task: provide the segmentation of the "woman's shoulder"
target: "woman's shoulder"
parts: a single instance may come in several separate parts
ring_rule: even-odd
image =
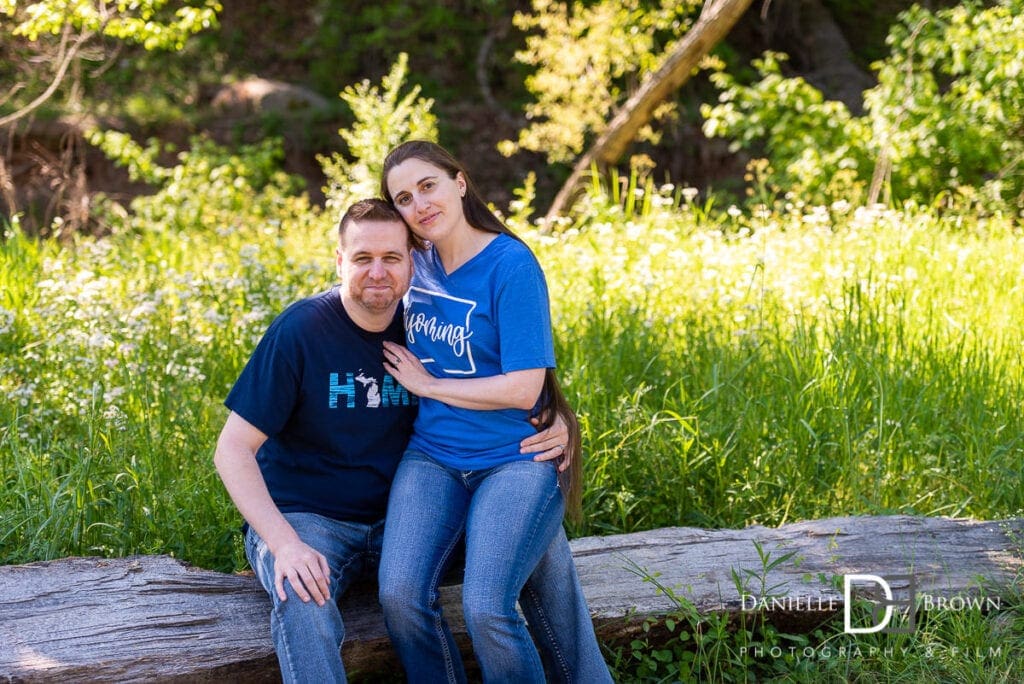
[[[519,239],[507,234],[499,234],[497,238],[490,243],[490,255],[503,264],[515,267],[526,265],[538,265],[538,261],[530,248]]]

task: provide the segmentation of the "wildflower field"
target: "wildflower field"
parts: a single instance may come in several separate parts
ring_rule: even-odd
[[[679,524],[716,527],[767,524],[842,514],[896,512],[995,519],[1024,511],[1022,395],[1024,332],[1024,235],[1008,222],[989,218],[966,227],[921,213],[833,206],[755,217],[736,211],[713,220],[690,204],[666,204],[630,217],[620,206],[592,199],[583,219],[554,231],[515,225],[537,252],[550,280],[561,376],[583,422],[586,457],[585,522],[576,534],[612,533]],[[304,219],[188,233],[130,232],[65,244],[34,241],[9,230],[0,251],[0,389],[6,398],[0,414],[0,458],[2,462],[0,561],[8,563],[70,555],[169,552],[198,565],[226,570],[238,567],[237,518],[211,466],[212,447],[225,416],[222,400],[268,323],[289,302],[333,284],[333,221],[311,212]]]
[[[771,212],[709,212],[668,190],[650,193],[641,209],[592,193],[576,220],[542,230],[514,215],[508,220],[536,251],[550,282],[561,377],[582,421],[586,459],[584,521],[573,535],[614,533],[672,525],[735,527],[859,513],[906,513],[1000,519],[1024,511],[1024,418],[1021,411],[1024,334],[1024,233],[1009,219],[960,220],[907,209],[783,206]],[[288,303],[334,283],[333,219],[307,207],[286,207],[278,217],[216,214],[216,224],[183,231],[126,226],[103,238],[36,242],[11,225],[0,244],[0,556],[0,564],[69,556],[168,553],[200,566],[227,571],[244,568],[237,514],[212,468],[212,450],[227,411],[221,402],[267,325]],[[651,654],[635,645],[614,665],[634,679]],[[980,622],[977,640],[991,639],[991,626]]]

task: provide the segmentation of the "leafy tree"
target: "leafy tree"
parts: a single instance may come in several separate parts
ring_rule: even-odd
[[[434,100],[420,98],[420,86],[413,86],[406,94],[402,94],[408,70],[408,55],[401,52],[379,87],[366,80],[344,89],[339,95],[352,110],[354,121],[351,128],[339,130],[339,134],[347,146],[347,155],[335,152],[330,157],[322,156],[318,157],[328,183],[324,190],[327,197],[327,208],[338,215],[354,200],[380,195],[379,180],[382,163],[388,151],[405,140],[414,138],[436,140],[438,136],[436,117],[430,112]]]
[[[574,2],[570,4],[545,0],[533,0],[533,13],[517,13],[514,20],[517,27],[528,32],[525,49],[517,53],[516,60],[536,68],[525,84],[536,100],[525,108],[532,123],[520,133],[517,141],[504,141],[499,148],[507,156],[523,149],[545,153],[551,162],[571,162],[584,148],[589,136],[602,132],[611,113],[622,104],[643,77],[658,70],[674,44],[692,23],[696,11],[702,4],[700,0],[659,0],[652,2],[637,0],[604,0],[594,3]],[[648,128],[643,135],[653,136]]]
[[[60,88],[70,73],[78,73],[77,65],[83,62],[103,62],[113,51],[110,45],[138,45],[148,50],[182,50],[189,36],[216,25],[221,6],[217,0],[195,0],[172,4],[165,0],[123,0],[113,3],[102,0],[50,0],[32,3],[19,3],[14,0],[0,0],[0,15],[7,18],[14,47],[7,47],[7,58],[0,72],[11,85],[6,94],[0,97],[0,104],[14,109],[0,119],[0,127],[26,116],[49,100]]]
[[[783,78],[776,54],[755,63],[762,80],[745,86],[726,73],[715,74],[712,79],[722,90],[719,105],[702,107],[707,135],[732,138],[734,146],[764,151],[777,171],[774,182],[808,201],[822,204],[859,195],[872,202],[881,199],[975,205],[995,210],[1024,205],[1024,0],[1002,0],[990,7],[974,1],[934,12],[916,6],[901,14],[888,39],[893,54],[874,65],[879,84],[865,93],[865,115],[855,118],[841,103],[824,101],[820,93],[800,79]]]
[[[225,234],[242,230],[238,222],[248,222],[246,228],[252,230],[259,224],[276,225],[297,215],[312,223],[317,215],[309,207],[302,180],[281,170],[284,153],[282,141],[278,138],[269,137],[254,144],[228,149],[203,136],[192,136],[188,149],[175,153],[177,164],[163,167],[157,159],[174,149],[153,139],[144,147],[124,133],[116,131],[91,131],[88,139],[117,164],[126,168],[132,180],[143,181],[155,188],[155,193],[135,197],[130,203],[131,219],[123,206],[102,197],[98,204],[98,213],[105,211],[109,217],[107,229],[115,232],[121,225],[135,226],[145,230],[172,233],[192,233],[202,231],[216,231]]]

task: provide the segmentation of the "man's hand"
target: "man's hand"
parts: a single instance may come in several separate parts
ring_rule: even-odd
[[[526,438],[520,442],[520,454],[535,453],[533,461],[545,461],[557,459],[562,459],[558,466],[558,471],[563,472],[571,465],[568,457],[562,458],[565,453],[565,446],[568,442],[568,428],[560,415],[556,415],[550,427]],[[531,422],[535,427],[541,424],[539,418],[532,418]]]
[[[321,606],[330,599],[329,582],[329,565],[324,555],[297,539],[277,551],[274,557],[275,589],[281,601],[288,600],[284,588],[284,580],[287,578],[297,596],[304,602],[314,601]]]

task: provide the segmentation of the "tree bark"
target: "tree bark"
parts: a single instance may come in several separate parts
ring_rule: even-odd
[[[687,81],[700,61],[729,31],[751,4],[751,0],[708,0],[699,19],[677,46],[660,69],[648,78],[612,119],[606,129],[589,149],[577,160],[572,173],[560,190],[547,213],[548,220],[564,213],[576,199],[581,181],[594,164],[603,169],[618,161],[641,128],[651,120],[655,108]]]
[[[597,634],[609,646],[628,644],[635,636],[653,637],[644,627],[646,619],[659,620],[679,609],[674,596],[689,601],[699,614],[761,615],[789,633],[807,631],[844,612],[844,575],[865,573],[889,579],[895,600],[940,596],[966,606],[968,597],[990,608],[1001,595],[1012,596],[1024,566],[1020,550],[1024,518],[988,522],[898,515],[836,518],[787,524],[776,529],[757,526],[740,529],[665,528],[643,532],[572,540],[572,551]],[[33,682],[236,682],[243,684],[281,680],[270,636],[270,601],[253,576],[231,575],[193,568],[165,555],[114,559],[74,558],[0,568],[0,681]],[[352,586],[341,601],[347,635],[342,653],[352,680],[372,682],[401,672],[384,627],[374,585]],[[461,612],[461,586],[442,586],[440,601],[469,666],[473,665]]]

